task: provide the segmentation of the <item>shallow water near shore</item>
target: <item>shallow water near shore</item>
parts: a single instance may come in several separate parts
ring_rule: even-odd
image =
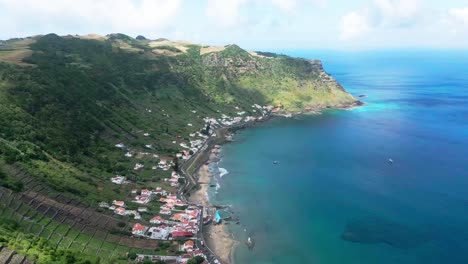
[[[255,248],[251,252],[242,242],[233,255],[236,263],[326,263],[468,263],[468,77],[467,72],[468,52],[406,52],[337,54],[298,52],[285,52],[297,56],[323,59],[325,67],[345,88],[356,96],[364,93],[368,97],[360,98],[367,105],[350,110],[329,110],[320,115],[310,115],[289,119],[275,119],[260,126],[241,131],[234,136],[235,142],[223,146],[222,160],[218,165],[230,172],[222,177],[214,176],[220,188],[210,188],[209,193],[212,204],[230,205],[235,217],[240,219],[240,225],[232,222],[228,225],[231,232],[241,241],[250,236],[255,240]]]

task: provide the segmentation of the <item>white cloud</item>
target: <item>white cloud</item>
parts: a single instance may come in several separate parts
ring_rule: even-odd
[[[449,16],[456,22],[460,23],[465,26],[468,26],[468,7],[464,8],[453,8],[448,11]]]
[[[206,15],[213,19],[217,23],[215,26],[227,27],[231,27],[235,26],[239,24],[241,20],[240,10],[241,6],[249,0],[226,0],[222,1],[218,0],[208,0],[207,3]]]
[[[341,21],[341,29],[340,40],[349,40],[360,36],[370,31],[371,27],[368,20],[368,16],[365,11],[356,11],[345,14],[342,18]]]
[[[375,4],[379,12],[382,19],[382,25],[387,26],[404,26],[413,23],[415,19],[421,10],[421,4],[420,0],[376,0]]]
[[[76,32],[66,28],[67,25],[74,29],[89,28],[105,28],[108,32],[141,31],[148,31],[162,29],[168,26],[176,15],[181,5],[181,0],[142,0],[137,2],[130,0],[82,0],[78,1],[72,0],[0,0],[0,22],[9,24],[19,29],[26,28],[34,28],[46,34],[45,30],[61,28],[69,33]]]
[[[345,40],[353,39],[375,30],[380,29],[400,27],[407,27],[413,25],[417,20],[418,15],[421,11],[421,4],[420,0],[375,0],[359,11],[353,11],[346,13],[341,19],[340,30],[340,39]]]
[[[260,21],[271,13],[273,6],[273,10],[277,10],[290,17],[292,16],[303,6],[310,3],[321,7],[325,6],[328,0],[207,0],[207,5],[205,13],[214,23],[213,25],[219,28],[230,28],[254,21]],[[254,16],[246,10],[253,7],[266,12],[256,12]]]

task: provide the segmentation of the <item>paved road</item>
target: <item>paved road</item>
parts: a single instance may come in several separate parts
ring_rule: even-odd
[[[210,144],[214,142],[214,140],[219,139],[218,137],[214,138],[210,136],[204,143],[200,148],[191,158],[186,161],[181,165],[180,169],[182,173],[185,177],[186,181],[183,187],[179,189],[177,196],[183,201],[188,202],[186,198],[183,194],[184,191],[189,191],[197,185],[197,181],[193,175],[187,172],[205,152]],[[215,261],[222,263],[216,255],[206,244],[203,233],[203,206],[197,205],[201,212],[199,216],[199,230],[197,234],[197,240],[195,240],[196,245],[205,255],[210,263],[215,263]]]

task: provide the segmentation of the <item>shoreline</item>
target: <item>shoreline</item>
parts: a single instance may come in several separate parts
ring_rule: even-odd
[[[199,157],[207,156],[196,168],[194,174],[196,180],[195,184],[191,189],[187,190],[188,201],[195,204],[201,205],[205,208],[214,208],[209,199],[207,191],[208,191],[213,175],[209,170],[209,163],[220,161],[218,157],[220,146],[231,140],[226,139],[228,135],[247,128],[256,126],[274,118],[283,117],[287,118],[307,114],[318,114],[325,110],[332,109],[343,110],[350,109],[364,105],[361,101],[356,101],[348,105],[338,105],[334,107],[319,107],[294,113],[276,113],[270,114],[261,120],[248,123],[239,124],[232,127],[222,127],[213,132],[219,137],[210,142],[213,144],[207,144],[206,148],[196,154]],[[234,252],[241,243],[233,238],[233,234],[230,233],[224,223],[216,225],[210,224],[203,229],[202,235],[202,239],[206,241],[206,246],[225,264],[234,264]]]
[[[224,264],[234,263],[233,258],[234,250],[239,243],[233,237],[233,235],[228,232],[224,223],[214,225],[211,223],[204,227],[203,232],[203,236],[207,247],[211,249]],[[200,167],[197,172],[197,185],[200,187],[192,192],[189,198],[189,202],[201,205],[208,211],[214,212],[213,208],[214,208],[213,204],[209,201],[208,193],[213,177],[208,164],[214,162],[218,161],[218,153],[219,148],[214,148],[211,152],[210,156],[207,162]]]

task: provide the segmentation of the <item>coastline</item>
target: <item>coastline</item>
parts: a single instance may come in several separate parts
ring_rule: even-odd
[[[220,258],[223,263],[233,263],[233,256],[234,250],[238,242],[233,239],[232,235],[226,229],[225,225],[223,223],[215,225],[211,224],[205,226],[203,233],[204,238],[207,246]],[[212,208],[213,206],[209,200],[207,192],[212,179],[213,175],[209,170],[209,166],[205,164],[200,167],[197,173],[198,177],[198,183],[199,189],[193,192],[189,199],[190,202],[201,205],[205,208]],[[214,161],[211,154],[209,162]]]
[[[255,126],[265,122],[273,118],[282,117],[287,118],[307,114],[320,114],[322,110],[333,109],[338,109],[345,110],[364,105],[361,101],[357,100],[349,105],[339,105],[332,107],[321,107],[306,109],[302,111],[294,113],[271,113],[261,120],[252,122],[239,124],[231,127],[222,127],[213,132],[218,136],[210,143],[206,144],[206,147],[197,153],[196,157],[202,159],[196,167],[194,174],[195,178],[194,186],[186,191],[188,201],[194,204],[200,205],[206,208],[213,208],[214,206],[209,200],[207,192],[214,174],[210,172],[208,164],[219,161],[218,155],[222,144],[230,141],[228,138],[231,134],[243,129]],[[234,264],[234,253],[236,249],[241,243],[233,238],[233,234],[230,233],[224,223],[216,225],[210,224],[203,228],[202,239],[206,242],[206,246],[225,264]]]

